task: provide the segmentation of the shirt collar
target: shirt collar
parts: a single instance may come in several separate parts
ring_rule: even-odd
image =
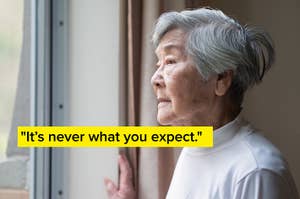
[[[224,125],[215,130],[214,131],[214,136],[213,141],[214,139],[214,144],[212,148],[198,147],[185,147],[183,150],[183,151],[191,153],[204,154],[210,153],[217,150],[225,144],[232,140],[233,138],[238,132],[241,127],[245,125],[246,122],[242,119],[241,112],[235,119]]]

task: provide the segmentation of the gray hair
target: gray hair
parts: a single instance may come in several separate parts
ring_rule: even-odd
[[[231,69],[234,75],[229,92],[233,100],[239,105],[242,103],[244,92],[250,87],[261,82],[265,73],[271,66],[274,61],[274,52],[273,43],[270,35],[263,30],[255,27],[245,26],[240,25],[237,21],[229,17],[219,10],[208,8],[202,8],[195,10],[191,10],[179,12],[168,12],[161,15],[158,20],[155,27],[152,39],[155,47],[157,47],[162,37],[169,31],[177,28],[181,29],[187,33],[186,49],[187,53],[191,56],[201,76],[206,80],[213,74],[221,74]]]

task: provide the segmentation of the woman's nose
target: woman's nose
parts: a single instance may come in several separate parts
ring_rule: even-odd
[[[159,67],[153,75],[151,79],[151,83],[154,88],[160,88],[165,86],[164,80],[161,69]]]

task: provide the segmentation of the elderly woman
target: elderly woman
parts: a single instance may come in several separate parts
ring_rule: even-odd
[[[203,8],[197,10],[165,13],[160,16],[154,30],[153,39],[158,59],[156,71],[151,80],[158,102],[158,110],[157,119],[160,124],[177,126],[210,125],[214,127],[214,148],[184,148],[178,160],[166,198],[171,199],[295,199],[299,197],[287,164],[279,151],[240,116],[241,106],[244,94],[247,89],[255,84],[260,83],[266,71],[270,68],[274,58],[274,52],[270,36],[262,30],[242,25],[219,10]],[[136,197],[131,180],[131,170],[125,157],[120,156],[119,162],[121,173],[121,178],[119,188],[109,180],[105,180],[110,199],[131,199]]]

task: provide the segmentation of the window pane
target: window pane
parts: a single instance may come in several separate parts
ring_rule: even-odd
[[[25,36],[30,36],[30,12],[29,0],[0,0],[0,87],[0,198],[23,199],[28,199],[28,180],[27,176],[29,155],[28,154],[28,149],[18,149],[16,144],[17,134],[16,130],[18,125],[29,125],[29,116],[30,94],[29,80],[30,68],[29,64],[30,40]]]
[[[17,81],[20,59],[22,36],[23,1],[15,0],[0,0],[0,56],[0,70],[1,68],[0,77],[1,82],[0,87],[0,153],[0,160],[4,161],[5,157],[5,153],[7,145],[9,131],[10,131],[14,103],[17,85]]]

